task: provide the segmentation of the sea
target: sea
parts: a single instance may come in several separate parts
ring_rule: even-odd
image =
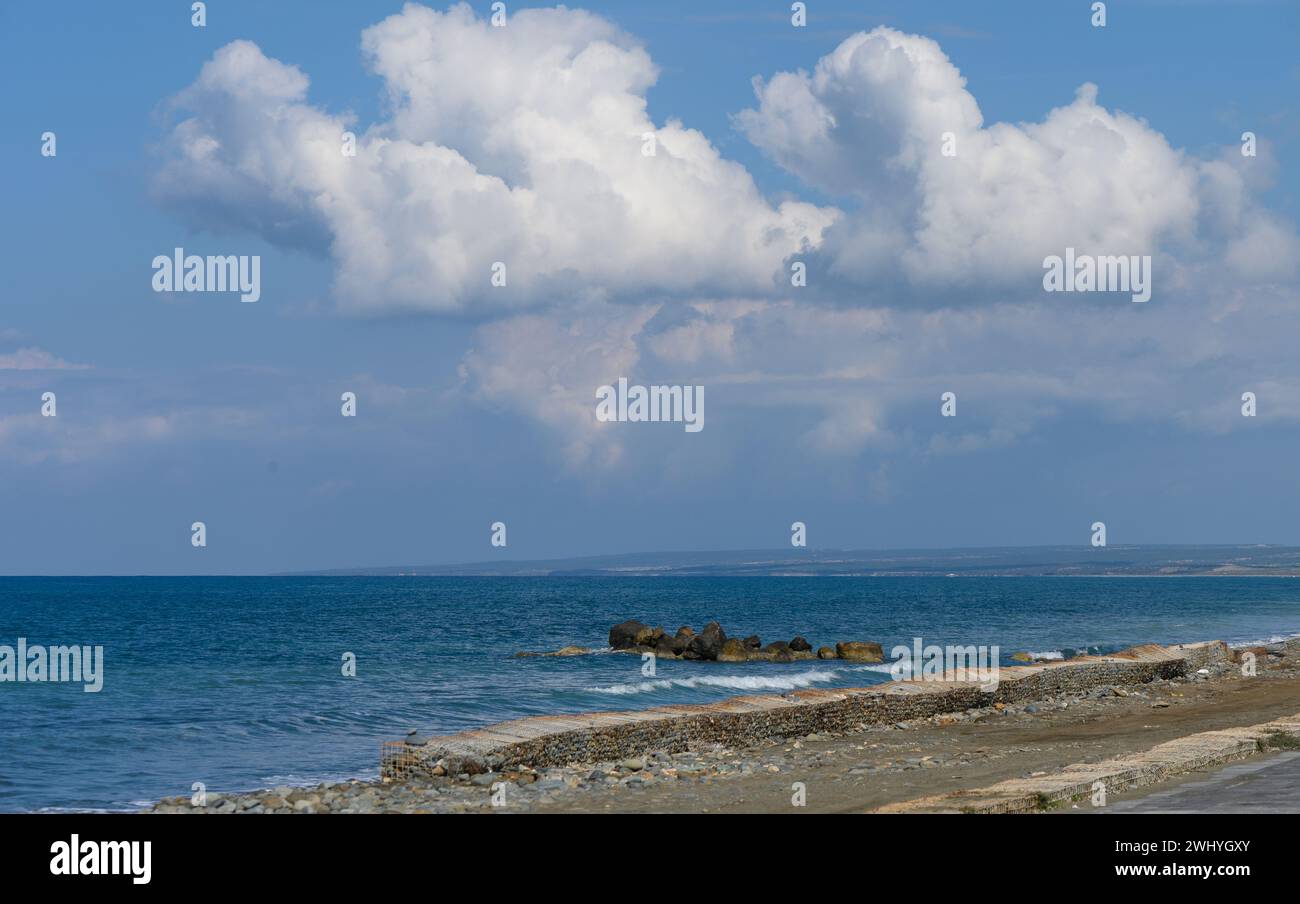
[[[718,620],[730,635],[759,634],[764,643],[802,635],[815,646],[846,640],[877,641],[886,649],[915,643],[998,646],[1003,666],[1016,651],[1070,655],[1113,651],[1137,644],[1223,639],[1229,642],[1274,641],[1300,634],[1300,579],[1265,577],[347,577],[0,577],[0,646],[99,646],[103,649],[102,690],[89,694],[79,682],[0,682],[0,811],[137,810],[163,796],[190,795],[199,784],[210,793],[377,776],[381,744],[410,733],[443,734],[523,716],[710,702],[738,694],[868,685],[891,680],[886,666],[830,661],[730,664],[659,661],[653,676],[643,675],[640,657],[607,652],[609,626],[632,617],[669,630]],[[516,653],[552,651],[572,644],[599,651],[578,657],[518,657]]]

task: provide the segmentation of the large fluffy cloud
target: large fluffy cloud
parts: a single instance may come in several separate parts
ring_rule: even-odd
[[[838,196],[852,195],[859,207],[827,232],[817,259],[849,285],[900,281],[915,288],[959,287],[981,298],[981,287],[1031,289],[1046,257],[1073,246],[1082,254],[1161,255],[1166,269],[1186,259],[1220,258],[1239,278],[1266,279],[1295,271],[1283,262],[1299,249],[1294,231],[1258,208],[1240,171],[1229,159],[1202,163],[1171,147],[1162,135],[1140,119],[1101,107],[1096,85],[1082,85],[1071,103],[1050,111],[1041,123],[987,123],[960,73],[933,40],[884,28],[851,36],[807,72],[781,73],[766,81],[755,79],[758,107],[738,114],[737,123],[753,142],[806,183]],[[951,304],[958,300],[946,294],[939,303]]]
[[[461,365],[462,388],[474,401],[535,420],[553,430],[567,462],[613,466],[649,447],[629,448],[628,432],[594,422],[594,389],[618,379],[707,385],[709,436],[740,424],[729,413],[750,410],[813,453],[854,454],[870,449],[925,455],[977,451],[1016,442],[1068,405],[1086,405],[1119,420],[1169,419],[1198,430],[1248,429],[1236,409],[1241,391],[1262,392],[1260,420],[1300,418],[1300,386],[1285,337],[1295,332],[1296,229],[1259,203],[1274,167],[1266,144],[1249,160],[1232,148],[1209,160],[1184,153],[1143,119],[1102,106],[1091,83],[1035,123],[988,123],[958,70],[934,41],[884,28],[851,36],[807,71],[755,80],[756,107],[737,114],[737,127],[777,163],[834,201],[836,208],[765,199],[744,167],[722,158],[706,137],[674,121],[652,123],[644,101],[657,69],[642,46],[601,17],[564,8],[522,11],[495,29],[462,4],[442,13],[411,4],[362,35],[365,56],[388,96],[387,118],[367,128],[309,104],[307,75],[242,41],[222,48],[173,104],[183,114],[168,133],[157,193],[202,225],[248,229],[278,243],[327,252],[335,265],[339,303],[360,310],[470,311],[486,317]],[[1042,294],[1042,260],[1071,246],[1086,254],[1154,256],[1156,297],[1148,305]],[[810,288],[793,290],[782,276],[793,256],[810,264]],[[939,393],[959,393],[959,422],[937,421]],[[356,157],[340,154],[340,133],[359,130]],[[495,261],[507,264],[508,287],[488,286]],[[642,154],[645,132],[655,135],[656,155]]]
[[[842,203],[849,213],[795,201],[769,203],[742,166],[724,159],[704,136],[673,120],[658,126],[647,115],[645,97],[658,72],[641,45],[600,16],[563,8],[521,11],[497,29],[462,3],[442,13],[413,4],[362,33],[362,51],[387,94],[389,115],[360,134],[355,158],[341,153],[341,135],[355,124],[308,103],[308,76],[242,40],[222,48],[171,105],[183,115],[169,131],[158,196],[204,225],[252,229],[272,241],[328,252],[337,267],[337,297],[346,308],[495,313],[535,304],[638,299],[665,293],[774,297],[793,255],[809,262],[814,296],[842,304],[923,303],[945,306],[1002,300],[1007,290],[1028,294],[1038,285],[1044,258],[1074,246],[1082,254],[1153,255],[1162,288],[1177,288],[1186,268],[1212,259],[1240,282],[1289,279],[1300,247],[1294,229],[1256,203],[1271,162],[1228,154],[1210,161],[1188,157],[1143,120],[1101,106],[1091,83],[1036,124],[987,123],[958,70],[934,40],[883,28],[849,37],[807,72],[786,72],[755,81],[758,106],[736,115],[738,127],[781,166]],[[491,286],[492,267],[505,264],[506,286]],[[655,155],[643,154],[646,134],[654,135]]]
[[[392,116],[358,136],[355,158],[343,155],[341,135],[352,123],[308,104],[308,76],[242,40],[222,48],[172,104],[183,115],[168,135],[166,160],[155,184],[159,197],[203,223],[252,228],[274,242],[328,250],[337,268],[337,295],[353,308],[491,312],[547,301],[568,301],[676,290],[769,291],[785,257],[817,241],[835,213],[802,202],[767,203],[744,168],[723,158],[704,136],[674,120],[658,126],[647,116],[645,94],[658,74],[646,51],[604,19],[567,8],[519,11],[505,28],[494,28],[463,3],[442,13],[412,4],[362,34],[365,57],[385,84]],[[505,287],[491,286],[492,267],[505,264]],[[645,154],[647,132],[653,134],[654,155]]]

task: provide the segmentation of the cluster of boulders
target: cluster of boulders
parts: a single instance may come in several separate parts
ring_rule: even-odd
[[[669,634],[662,626],[652,627],[633,619],[611,627],[609,635],[609,646],[616,651],[652,653],[658,658],[726,662],[746,662],[753,661],[786,662],[817,659],[880,663],[884,661],[883,649],[879,643],[853,641],[837,643],[834,647],[822,646],[816,649],[803,636],[796,636],[789,641],[777,641],[764,645],[759,636],[729,637],[717,621],[709,622],[698,634],[689,626],[680,627],[675,634]]]

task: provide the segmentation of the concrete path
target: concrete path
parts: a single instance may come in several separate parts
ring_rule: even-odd
[[[1294,746],[1300,738],[1300,714],[1253,726],[1198,733],[1161,744],[1146,751],[1093,763],[1077,763],[1057,772],[1001,782],[987,787],[947,793],[883,806],[872,812],[881,813],[963,812],[968,813],[1024,813],[1078,805],[1081,811],[1099,790],[1113,796],[1238,761],[1268,762],[1254,759],[1266,747]],[[1272,787],[1289,777],[1286,771],[1276,774]],[[1236,790],[1234,794],[1255,794]]]
[[[1235,764],[1217,770],[1204,778],[1188,778],[1171,787],[1113,802],[1109,806],[1091,811],[1109,813],[1165,813],[1170,814],[1215,813],[1252,814],[1265,813],[1300,813],[1300,752],[1290,751],[1265,757],[1259,760]]]

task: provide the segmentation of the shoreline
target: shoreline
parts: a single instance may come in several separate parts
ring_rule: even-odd
[[[1086,691],[1101,685],[1145,683],[1228,661],[1232,654],[1221,640],[1166,647],[1150,643],[1109,654],[1002,668],[993,682],[914,679],[853,688],[813,689],[733,697],[714,703],[522,718],[445,736],[384,743],[380,777],[392,780],[417,772],[472,775],[514,766],[545,767],[625,758],[656,750],[678,752],[703,743],[733,744],[910,721],[975,708],[1027,702],[1063,692]]]
[[[995,767],[1048,760],[1057,769],[1079,760],[1063,755],[1089,745],[1110,756],[1136,752],[1144,739],[1168,740],[1217,728],[1250,725],[1293,715],[1300,707],[1300,638],[1267,645],[1273,655],[1259,655],[1257,677],[1240,676],[1239,651],[1220,642],[1139,647],[1116,654],[1005,669],[997,690],[983,690],[972,682],[898,682],[857,689],[819,690],[733,698],[714,704],[525,719],[400,747],[403,759],[393,760],[394,742],[384,745],[389,765],[382,779],[209,796],[205,807],[193,807],[188,798],[164,798],[145,812],[261,813],[266,812],[602,812],[616,807],[641,812],[702,812],[724,809],[788,812],[792,776],[804,770],[818,785],[835,787],[834,799],[821,798],[814,809],[858,811],[975,786],[973,778],[1007,779]],[[1171,725],[1172,733],[1137,722],[1123,744],[1093,723],[1135,717]],[[898,750],[900,742],[912,756],[835,768],[840,761]],[[1050,728],[1048,745],[1024,747],[1020,736],[1039,726]],[[1209,704],[1226,693],[1239,699],[1224,712]],[[1183,706],[1194,699],[1210,708],[1198,715]]]

